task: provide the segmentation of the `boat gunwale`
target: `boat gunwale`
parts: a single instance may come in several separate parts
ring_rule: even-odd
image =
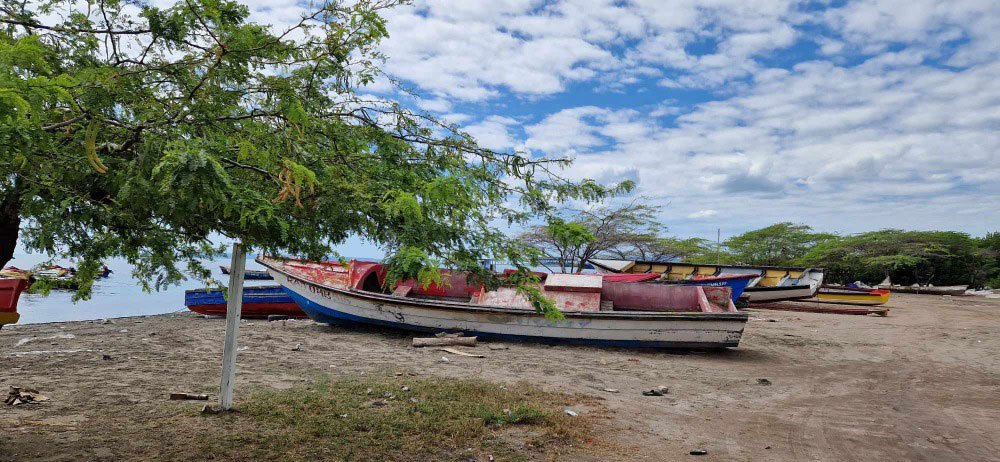
[[[707,267],[730,268],[743,268],[767,270],[804,271],[812,270],[824,273],[825,269],[821,267],[805,267],[783,266],[760,266],[733,264],[720,264],[700,263],[678,262],[663,262],[635,260],[623,260],[607,259],[615,261],[632,261],[636,265],[668,265],[692,267]],[[611,268],[593,261],[594,259],[588,259],[588,262],[594,265],[610,271],[619,272]]]
[[[474,304],[440,300],[416,299],[372,292],[356,289],[343,289],[312,281],[297,276],[262,259],[265,257],[258,256],[255,260],[269,269],[276,271],[289,278],[319,288],[332,291],[347,296],[430,309],[442,309],[452,311],[474,311],[532,317],[545,317],[537,311],[489,305],[472,305]],[[724,321],[729,320],[747,322],[750,314],[743,312],[725,312],[721,313],[707,312],[681,312],[601,311],[593,312],[571,311],[559,311],[567,318],[612,319],[659,320],[689,320],[693,321],[714,320]]]

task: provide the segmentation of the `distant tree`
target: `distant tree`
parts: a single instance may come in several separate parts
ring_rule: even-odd
[[[835,235],[827,233],[813,233],[811,226],[782,222],[763,228],[747,232],[729,239],[724,244],[736,262],[749,265],[758,265],[777,266],[794,264],[814,246],[822,242],[835,239]]]
[[[477,272],[481,257],[503,258],[525,269],[533,254],[490,223],[524,223],[566,198],[601,199],[610,191],[591,182],[570,183],[550,173],[568,161],[497,152],[481,147],[458,128],[404,109],[394,102],[362,96],[356,91],[380,75],[377,43],[388,34],[380,12],[404,0],[319,1],[302,3],[309,11],[285,30],[251,22],[248,7],[229,0],[184,0],[173,4],[113,1],[27,0],[0,4],[0,267],[8,262],[19,239],[27,248],[57,257],[79,259],[80,296],[85,296],[102,260],[117,256],[128,260],[147,289],[179,282],[187,273],[209,277],[199,259],[221,255],[212,236],[238,239],[258,251],[321,258],[352,234],[385,246],[391,271],[398,277],[430,277],[427,269],[442,264]]]
[[[541,252],[547,259],[554,260],[560,271],[564,273],[577,273],[581,270],[590,246],[595,242],[595,237],[585,225],[579,222],[567,222],[560,218],[555,217],[550,219],[547,225],[534,227],[529,231],[522,234],[521,239]],[[542,260],[542,265],[552,270],[548,263]]]
[[[657,219],[658,207],[632,203],[614,206],[604,206],[589,210],[562,210],[546,225],[533,227],[521,235],[521,239],[527,244],[539,250],[548,258],[556,261],[561,272],[579,273],[589,259],[599,257],[630,259],[655,259],[672,258],[675,252],[687,252],[678,244],[660,236],[664,229]]]

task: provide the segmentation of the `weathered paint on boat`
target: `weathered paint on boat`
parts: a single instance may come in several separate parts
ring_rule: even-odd
[[[662,274],[665,280],[686,283],[706,278],[748,274],[756,275],[746,285],[743,294],[750,302],[774,301],[800,299],[813,297],[819,289],[823,279],[823,270],[819,268],[764,266],[748,266],[674,262],[656,262],[617,260],[591,259],[590,261],[600,273],[653,273]]]
[[[372,267],[357,269],[285,265],[277,259],[257,258],[314,321],[326,323],[357,322],[425,332],[460,331],[481,336],[549,342],[636,347],[713,348],[738,346],[748,315],[735,310],[720,312],[564,311],[565,320],[548,319],[532,310],[436,299],[405,297],[360,289],[375,275],[384,274]],[[695,287],[697,293],[704,297],[704,288]]]
[[[669,281],[671,280],[663,281],[667,283],[685,285],[692,285],[718,287],[728,287],[731,291],[731,297],[734,302],[741,297],[747,287],[759,275],[755,274],[735,274],[733,275],[710,276],[686,280]]]
[[[241,317],[266,317],[270,315],[284,315],[292,317],[306,317],[306,315],[281,286],[276,286],[244,287]],[[185,304],[190,310],[201,314],[219,316],[225,316],[227,311],[227,304],[224,293],[226,289],[197,289],[185,291]]]
[[[17,304],[21,293],[28,285],[26,281],[22,279],[0,279],[0,326],[17,323],[20,317],[17,311]]]
[[[820,288],[816,295],[816,302],[826,302],[861,305],[882,305],[889,301],[891,293],[889,290],[855,288],[843,286],[831,286],[825,285]]]

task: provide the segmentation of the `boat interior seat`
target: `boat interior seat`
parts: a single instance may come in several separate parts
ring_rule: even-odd
[[[692,278],[696,272],[697,268],[686,266],[669,266],[665,272],[667,279],[672,280],[687,280]]]
[[[786,279],[788,271],[784,270],[767,269],[757,284],[758,287],[776,287],[781,285]]]
[[[706,266],[704,267],[699,267],[697,268],[694,276],[708,277],[712,277],[717,275],[721,269],[715,266]]]

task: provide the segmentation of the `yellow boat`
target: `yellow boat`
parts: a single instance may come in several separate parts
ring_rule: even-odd
[[[811,300],[818,302],[864,305],[883,305],[889,301],[891,293],[889,290],[879,289],[869,289],[840,286],[823,285],[815,296],[816,300]]]

